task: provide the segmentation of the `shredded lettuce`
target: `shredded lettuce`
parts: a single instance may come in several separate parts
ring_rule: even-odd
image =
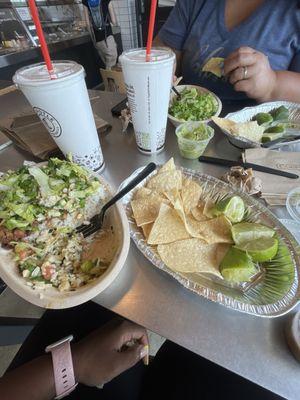
[[[181,96],[179,99],[175,99],[170,107],[169,112],[172,116],[182,121],[202,121],[208,119],[216,113],[218,107],[217,102],[213,95],[209,93],[200,93],[194,88],[189,89],[187,88],[180,92]]]
[[[49,160],[47,165],[41,167],[35,166],[25,166],[16,171],[9,171],[0,178],[0,223],[8,229],[11,230],[18,228],[28,231],[36,230],[34,226],[36,220],[40,221],[51,218],[59,217],[66,213],[72,213],[85,207],[86,199],[93,194],[99,189],[100,183],[96,178],[92,177],[88,171],[70,161],[62,160],[55,158]]]
[[[20,229],[25,229],[29,226],[29,222],[27,222],[21,219],[15,218],[9,218],[5,223],[6,228],[10,229],[8,230],[13,230],[17,228]]]
[[[34,177],[38,184],[40,189],[40,191],[43,197],[45,197],[53,195],[53,192],[49,185],[49,178],[39,167],[33,166],[28,169],[29,173]]]
[[[32,223],[35,219],[35,212],[34,207],[33,205],[21,204],[12,204],[11,206],[11,210],[17,215],[21,217],[26,221],[30,223]]]

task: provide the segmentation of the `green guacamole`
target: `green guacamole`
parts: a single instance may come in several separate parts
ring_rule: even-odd
[[[210,133],[207,129],[207,127],[203,124],[200,125],[191,129],[191,130],[186,127],[183,127],[180,132],[180,136],[186,139],[192,140],[195,141],[205,140],[209,138],[210,137]]]
[[[191,122],[184,124],[177,128],[176,133],[177,136],[179,149],[182,157],[189,159],[195,159],[202,155],[214,133],[213,129],[203,123],[195,122]]]

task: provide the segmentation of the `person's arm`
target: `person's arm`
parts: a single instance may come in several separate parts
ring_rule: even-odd
[[[270,93],[269,97],[264,100],[265,101],[285,100],[287,101],[300,103],[300,73],[296,72],[288,71],[275,71],[275,75],[276,79],[275,79],[273,91]]]
[[[148,355],[148,340],[146,330],[138,325],[126,321],[114,320],[95,331],[79,342],[72,346],[72,352],[75,380],[89,386],[96,386],[101,385],[109,381],[134,365],[140,360]],[[51,355],[44,355],[4,375],[0,380],[0,388],[1,400],[49,400],[55,398],[55,387]],[[127,343],[132,343],[132,346],[127,347]]]
[[[229,55],[224,62],[224,72],[236,91],[245,92],[247,96],[261,102],[284,100],[295,102],[300,102],[300,73],[288,71],[274,71],[271,67],[268,58],[264,54],[249,47],[241,47]]]
[[[4,375],[0,380],[0,391],[2,400],[9,400],[13,399],[17,400],[22,399],[27,400],[47,400],[52,399],[56,396],[55,389],[53,370],[51,357],[50,354],[34,359],[34,360]]]
[[[110,2],[108,6],[108,7],[110,18],[112,25],[116,26],[117,24],[117,20],[114,9],[112,2]]]

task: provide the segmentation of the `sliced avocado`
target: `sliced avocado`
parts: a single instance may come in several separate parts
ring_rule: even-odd
[[[253,121],[257,121],[258,125],[265,126],[269,126],[273,121],[273,117],[268,113],[257,113],[252,119]]]
[[[275,133],[282,134],[285,132],[285,127],[282,125],[274,125],[276,126],[272,126],[268,128],[264,131],[264,135],[266,133],[277,134]]]
[[[280,106],[280,107],[273,109],[270,113],[273,118],[274,121],[288,121],[289,117],[289,110],[284,106]]]

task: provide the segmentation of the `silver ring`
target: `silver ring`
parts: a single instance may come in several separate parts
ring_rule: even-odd
[[[245,65],[243,68],[243,80],[247,79],[248,71],[247,67]]]

